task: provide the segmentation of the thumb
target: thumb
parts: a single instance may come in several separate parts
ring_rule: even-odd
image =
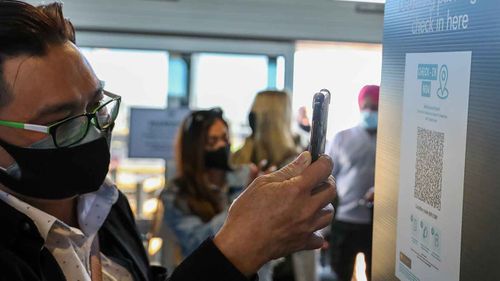
[[[300,154],[295,160],[279,170],[270,174],[270,177],[277,181],[284,181],[299,175],[310,165],[311,161],[311,154],[307,151]]]
[[[304,246],[302,250],[312,250],[320,248],[324,246],[325,245],[325,241],[323,236],[319,231],[315,231],[317,232],[312,233],[308,240]]]

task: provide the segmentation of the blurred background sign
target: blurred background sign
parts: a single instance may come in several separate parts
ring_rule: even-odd
[[[128,156],[131,158],[159,158],[167,160],[173,159],[175,138],[180,125],[189,112],[189,109],[184,108],[166,109],[131,108],[130,115],[130,127]]]

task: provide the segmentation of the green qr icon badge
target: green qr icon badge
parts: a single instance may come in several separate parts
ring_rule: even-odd
[[[421,88],[421,96],[424,97],[430,97],[431,95],[431,81],[422,81]]]

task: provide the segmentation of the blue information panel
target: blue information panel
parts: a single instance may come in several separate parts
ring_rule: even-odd
[[[500,258],[500,228],[497,223],[500,219],[500,117],[500,2],[495,0],[387,0],[385,7],[380,121],[377,156],[376,189],[373,266],[373,279],[378,281],[397,280],[499,280],[497,269]]]
[[[182,121],[190,111],[187,109],[160,109],[138,108],[131,108],[130,115],[129,149],[128,154],[130,158],[159,158],[168,160],[174,158],[174,144],[178,129]]]

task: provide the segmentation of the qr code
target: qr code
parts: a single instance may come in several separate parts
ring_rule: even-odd
[[[415,176],[415,182],[414,197],[439,210],[441,209],[442,180],[443,162],[444,133],[425,129],[419,127],[417,137],[416,167]]]

